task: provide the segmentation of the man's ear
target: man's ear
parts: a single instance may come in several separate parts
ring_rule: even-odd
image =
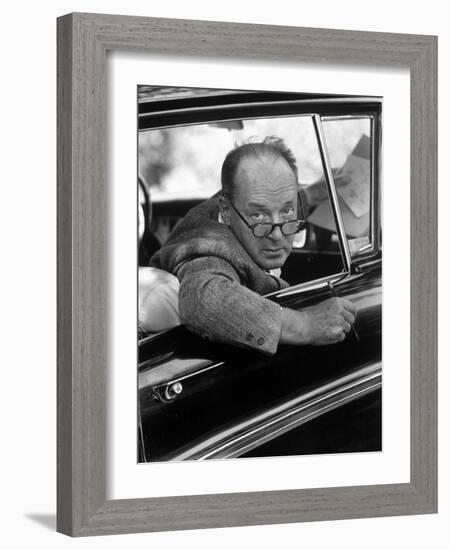
[[[222,220],[226,225],[230,225],[230,207],[228,202],[226,198],[222,195],[219,198],[219,208]]]

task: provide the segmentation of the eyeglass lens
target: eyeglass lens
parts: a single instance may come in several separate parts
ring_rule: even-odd
[[[263,237],[269,235],[277,224],[265,223],[267,224],[256,224],[253,228],[253,232],[256,237]],[[297,220],[290,222],[285,222],[279,226],[281,231],[284,235],[289,235],[293,234],[297,232],[300,225]]]

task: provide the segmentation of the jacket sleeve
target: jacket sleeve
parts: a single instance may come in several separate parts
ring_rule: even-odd
[[[201,257],[186,262],[176,271],[180,282],[179,303],[181,322],[194,332],[207,339],[231,344],[237,346],[256,349],[272,356],[276,352],[281,332],[281,307],[275,303],[245,287],[233,267],[226,260],[216,257]]]

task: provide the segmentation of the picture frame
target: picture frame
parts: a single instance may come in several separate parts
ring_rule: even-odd
[[[437,38],[433,36],[382,33],[92,14],[74,13],[58,18],[58,323],[57,531],[76,536],[221,527],[431,513],[437,512]],[[373,485],[110,500],[106,499],[106,377],[108,361],[106,324],[107,308],[107,203],[108,191],[106,173],[106,53],[111,50],[128,50],[157,54],[208,56],[336,63],[378,64],[408,68],[410,72],[411,133],[410,138],[411,179],[410,352],[410,482]]]

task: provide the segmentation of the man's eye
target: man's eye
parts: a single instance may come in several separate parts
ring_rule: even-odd
[[[283,209],[282,214],[286,216],[289,216],[294,214],[294,208],[292,207],[288,207]]]
[[[261,212],[255,212],[257,213],[252,213],[250,216],[252,220],[257,221],[262,221],[265,217],[263,213]]]

